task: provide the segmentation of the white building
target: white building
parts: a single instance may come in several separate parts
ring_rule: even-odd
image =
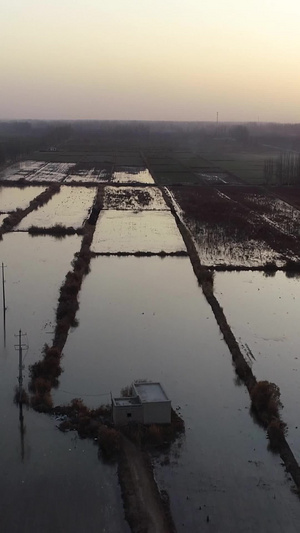
[[[112,402],[113,420],[116,425],[124,425],[130,422],[137,422],[145,424],[167,424],[171,422],[171,402],[167,396],[163,388],[159,382],[134,382],[132,386],[133,390],[133,396],[129,397],[116,398],[112,398]]]

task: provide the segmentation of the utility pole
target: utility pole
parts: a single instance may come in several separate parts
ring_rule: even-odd
[[[25,430],[24,421],[22,396],[23,388],[23,348],[28,349],[28,344],[22,344],[22,338],[25,334],[22,335],[21,328],[18,334],[14,336],[18,338],[18,344],[15,345],[15,349],[18,350],[19,358],[19,373],[18,377],[19,387],[18,393],[19,405],[19,414],[20,428],[21,450],[21,458],[24,462],[25,451],[24,440]]]
[[[5,281],[4,268],[6,268],[6,267],[2,261],[2,289],[3,309],[3,320],[4,340],[4,347],[6,347],[6,311],[7,309],[6,304],[5,285]]]
[[[18,349],[19,355],[19,373],[18,377],[19,387],[19,404],[22,405],[22,400],[23,380],[23,359],[22,354],[23,348],[28,348],[28,346],[24,344],[22,344],[22,337],[24,334],[22,335],[21,329],[20,328],[18,335],[15,336],[18,337],[18,344],[14,346],[16,347],[14,348]]]
[[[4,270],[5,266],[3,262],[2,263],[2,289],[3,307],[3,312],[7,311],[6,310],[6,305],[5,288],[5,281]]]

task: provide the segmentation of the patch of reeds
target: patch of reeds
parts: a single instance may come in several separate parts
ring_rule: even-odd
[[[112,460],[116,457],[120,450],[120,432],[112,427],[108,427],[105,425],[100,425],[98,432],[98,441],[99,447],[105,459]]]
[[[26,216],[31,212],[37,209],[49,201],[53,195],[59,192],[60,188],[59,184],[53,184],[35,198],[31,200],[28,207],[24,209],[17,209],[8,215],[3,221],[1,229],[1,233],[11,232],[22,220]]]
[[[61,224],[56,224],[53,226],[48,228],[46,227],[40,227],[32,225],[28,230],[28,233],[35,236],[36,235],[49,235],[54,236],[60,238],[70,235],[74,235],[77,234],[79,235],[83,233],[83,229],[81,228],[75,229],[75,228],[71,226],[67,227]]]
[[[279,411],[282,406],[280,399],[280,391],[279,387],[275,384],[265,380],[263,381],[258,381],[253,387],[250,392],[251,401],[253,410],[259,415],[260,420],[264,422],[267,426],[274,418],[280,421],[280,416]]]
[[[115,252],[95,252],[96,257],[97,256],[105,256],[110,257],[108,256],[125,257],[131,256],[138,257],[159,257],[163,258],[168,257],[185,257],[188,255],[187,251],[181,250],[177,250],[179,251],[168,252],[162,251],[156,252],[146,251],[124,252],[119,251]]]

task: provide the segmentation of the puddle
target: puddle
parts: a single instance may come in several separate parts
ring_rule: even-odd
[[[36,210],[28,214],[17,227],[17,230],[27,230],[31,225],[49,228],[56,224],[61,224],[67,227],[71,226],[75,228],[80,228],[87,217],[93,203],[96,188],[76,187],[72,187],[62,186],[60,192],[52,197],[47,204]]]
[[[168,212],[155,211],[157,212],[145,211],[132,212],[113,210],[107,210],[100,213],[93,239],[92,247],[92,251],[97,253],[138,252],[150,252],[157,253],[163,251],[167,253],[187,250],[184,243],[173,216]]]

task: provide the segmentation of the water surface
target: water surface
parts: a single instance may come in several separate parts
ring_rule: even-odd
[[[289,278],[282,272],[277,272],[275,276],[266,276],[259,272],[232,272],[230,273],[217,273],[215,277],[215,285],[216,295],[235,334],[247,357],[255,375],[260,380],[268,380],[274,382],[281,388],[281,399],[284,406],[282,413],[283,419],[288,423],[288,441],[300,462],[300,425],[299,421],[300,403],[299,393],[300,389],[299,317],[300,283],[300,278]]]
[[[231,362],[231,355],[223,341],[212,313],[198,286],[188,258],[132,258],[101,257],[92,260],[91,272],[84,282],[80,298],[79,327],[70,333],[64,352],[64,372],[54,398],[56,403],[65,403],[75,396],[82,397],[90,407],[110,400],[110,393],[118,395],[122,387],[142,378],[161,381],[175,408],[179,406],[186,425],[186,436],[173,446],[169,463],[161,467],[160,462],[168,463],[169,459],[162,456],[156,462],[155,474],[161,486],[169,491],[172,512],[178,531],[253,531],[266,532],[297,531],[300,518],[300,506],[277,456],[273,456],[267,449],[266,433],[252,421],[249,412],[249,396],[244,386],[238,386]]]

